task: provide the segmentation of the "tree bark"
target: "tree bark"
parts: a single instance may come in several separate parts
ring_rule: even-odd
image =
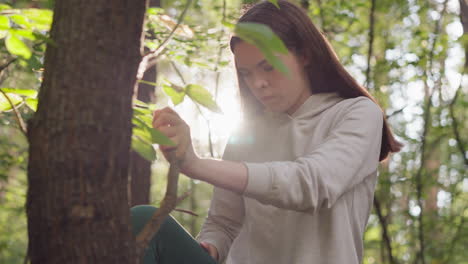
[[[63,0],[55,2],[51,37],[54,43],[49,45],[45,57],[44,80],[40,90],[38,110],[28,124],[29,151],[27,209],[29,244],[29,255],[32,263],[135,263],[135,243],[129,227],[129,208],[127,190],[130,154],[132,103],[138,65],[141,59],[141,43],[146,0],[117,0],[110,3],[105,0],[86,1],[80,0]]]

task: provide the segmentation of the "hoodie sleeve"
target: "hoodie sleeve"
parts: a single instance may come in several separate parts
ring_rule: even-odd
[[[242,196],[230,191],[218,187],[214,187],[214,192],[212,198],[210,207],[208,211],[208,215],[203,224],[200,232],[196,239],[198,242],[207,242],[213,245],[217,248],[219,256],[219,263],[223,262],[227,256],[232,243],[237,236],[242,226],[244,217],[244,202]],[[232,144],[227,144],[222,160],[235,160],[236,147]]]
[[[330,132],[322,144],[312,149],[305,155],[298,158],[294,161],[282,161],[259,163],[245,163],[248,169],[248,183],[243,195],[257,200],[262,203],[271,205],[281,208],[299,211],[314,212],[322,207],[331,208],[340,196],[375,173],[378,167],[382,136],[383,118],[383,113],[377,105],[366,98],[366,100],[359,100],[352,104],[334,128]]]

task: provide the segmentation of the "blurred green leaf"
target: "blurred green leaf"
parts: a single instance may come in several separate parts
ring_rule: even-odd
[[[152,116],[152,112],[151,110],[139,107],[135,107],[133,108],[134,112],[134,115],[143,116]]]
[[[0,28],[0,39],[2,39],[6,37],[6,35],[7,37],[9,32],[6,30],[1,30]]]
[[[289,71],[282,61],[277,57],[277,53],[287,54],[288,50],[282,41],[268,26],[262,24],[256,23],[245,22],[237,24],[235,30],[235,34],[241,38],[248,43],[254,45],[261,50],[264,55],[266,60],[274,67],[283,73],[287,75]]]
[[[51,10],[47,9],[40,9],[33,8],[29,9],[26,9],[22,10],[22,14],[32,21],[32,23],[33,27],[38,29],[41,30],[49,30],[52,22],[53,17],[53,13]]]
[[[31,29],[32,26],[28,19],[24,16],[19,14],[15,14],[10,16],[11,21],[12,21],[19,26],[22,26],[26,28]]]
[[[10,103],[3,93],[0,93],[0,112],[2,112],[7,111],[12,109],[12,107]],[[13,104],[16,106],[23,102],[23,98],[15,94],[7,93],[6,94]]]
[[[150,130],[152,138],[152,142],[153,144],[157,144],[169,146],[174,146],[176,145],[170,138],[166,136],[161,132],[153,128],[150,128]]]
[[[135,126],[132,130],[132,135],[138,136],[142,141],[146,143],[151,145],[151,142],[152,140],[150,131],[145,127],[141,127]]]
[[[170,97],[174,105],[177,105],[183,102],[186,92],[183,88],[174,84],[168,85],[165,84],[161,87],[163,87],[163,91]]]
[[[187,94],[192,100],[214,112],[218,113],[222,113],[222,111],[213,98],[213,97],[210,92],[201,86],[199,85],[194,84],[190,84],[185,87],[185,90]]]
[[[146,107],[147,109],[148,105],[148,104],[140,100],[136,99],[134,99],[134,105],[144,107]]]
[[[31,30],[17,29],[14,29],[10,30],[10,33],[14,35],[19,36],[32,40],[36,40],[36,36]]]
[[[11,6],[6,4],[0,4],[0,11],[7,10],[7,9],[11,9]]]
[[[28,46],[20,39],[14,35],[11,34],[7,36],[5,43],[7,49],[11,54],[23,57],[23,58],[28,59],[30,58],[32,54]]]
[[[144,133],[148,133],[152,136],[151,137],[150,143],[155,144],[159,144],[171,146],[175,146],[175,143],[166,136],[159,131],[155,130],[152,126],[151,121],[152,123],[152,118],[149,116],[134,116],[132,120],[132,123],[138,128],[144,131],[147,131]]]
[[[278,4],[278,0],[268,0],[269,2],[273,4],[279,9],[280,9],[279,5]]]
[[[138,153],[140,155],[147,160],[152,162],[152,161],[156,160],[156,152],[151,144],[147,144],[149,143],[143,141],[139,138],[136,136],[132,136],[131,145],[132,149]]]
[[[10,27],[10,23],[8,17],[0,15],[0,30],[9,29]]]
[[[35,112],[37,111],[38,99],[36,98],[26,98],[25,101],[26,105]]]
[[[17,94],[15,95],[20,95],[32,98],[36,98],[38,92],[35,90],[31,89],[27,89],[9,88],[0,88],[3,92],[8,93]]]

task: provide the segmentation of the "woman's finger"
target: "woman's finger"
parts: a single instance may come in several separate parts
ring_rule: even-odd
[[[183,122],[182,121],[179,116],[169,112],[160,112],[162,113],[156,115],[153,121],[153,128],[157,128],[156,129],[162,126],[168,126],[166,125],[174,126],[179,124]]]
[[[178,127],[170,126],[162,126],[157,129],[157,130],[164,134],[165,136],[169,137],[169,138],[174,136],[178,134],[177,133],[179,129]]]

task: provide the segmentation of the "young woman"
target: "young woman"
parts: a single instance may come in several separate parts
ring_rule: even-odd
[[[279,0],[279,8],[266,1],[252,7],[238,21],[266,24],[281,38],[288,48],[289,54],[279,56],[289,70],[289,75],[282,74],[269,64],[259,49],[234,36],[229,43],[235,59],[245,122],[243,129],[231,137],[222,160],[205,159],[197,156],[192,147],[189,127],[170,107],[154,112],[153,126],[176,142],[176,147],[160,146],[164,154],[175,151],[182,162],[181,171],[189,177],[207,182],[214,186],[214,193],[207,218],[197,239],[201,247],[186,234],[172,219],[168,220],[156,237],[153,246],[159,262],[183,263],[211,263],[215,260],[229,264],[254,263],[361,263],[363,254],[363,235],[372,206],[379,162],[401,147],[392,134],[381,109],[369,93],[353,79],[340,63],[327,40],[314,25],[302,9],[286,1]],[[150,207],[137,207],[132,210],[133,218],[141,221],[135,226],[141,226],[155,209]],[[208,259],[203,249],[213,258]]]

